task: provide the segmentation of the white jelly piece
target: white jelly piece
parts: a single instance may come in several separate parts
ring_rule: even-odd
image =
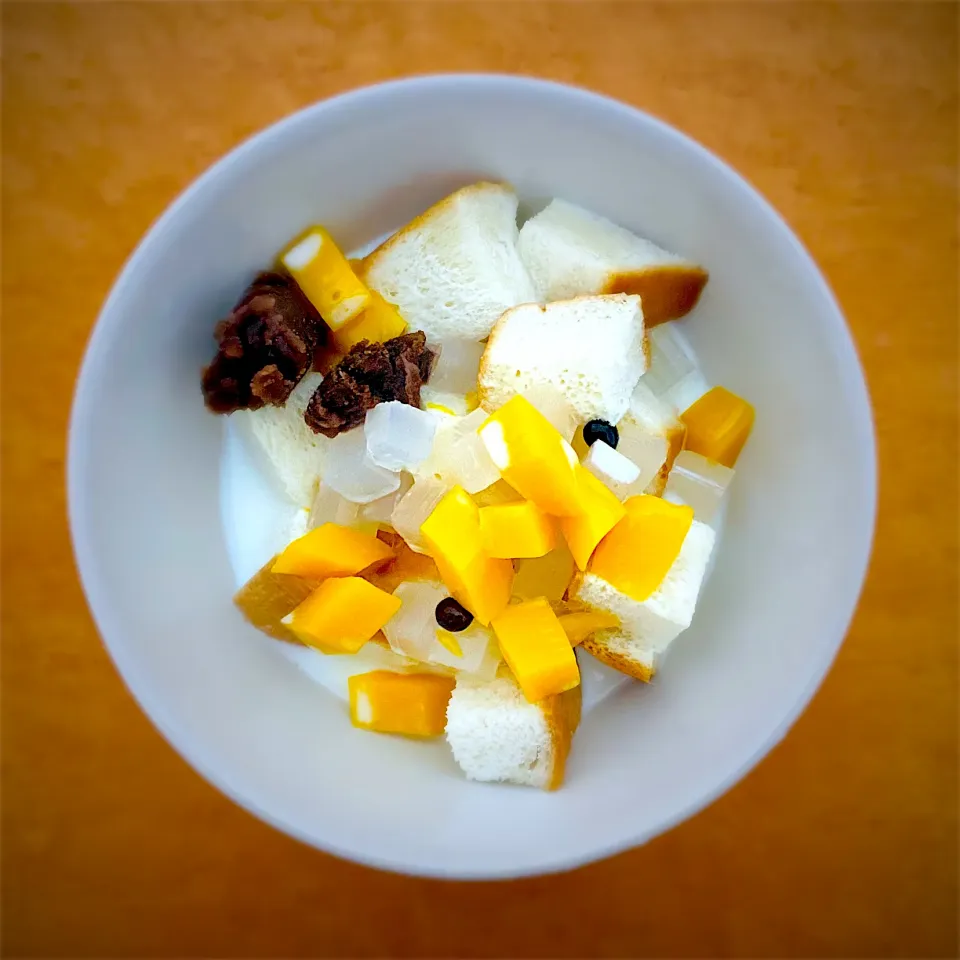
[[[368,456],[364,429],[356,428],[340,434],[330,442],[321,481],[349,500],[356,503],[368,503],[388,495],[399,487],[400,479],[398,474],[377,465]]]
[[[437,426],[437,419],[428,412],[398,401],[392,401],[379,404],[367,413],[364,426],[368,454],[373,463],[388,470],[397,471],[414,467],[427,458],[431,451]]]
[[[422,553],[426,553],[426,546],[419,529],[451,487],[450,483],[431,477],[417,478],[407,493],[399,499],[391,515],[391,524],[413,550]]]
[[[401,608],[383,628],[392,651],[434,665],[443,666],[492,679],[499,664],[500,654],[492,631],[474,622],[465,630],[455,633],[442,630],[436,620],[436,606],[450,595],[441,585],[422,582],[406,582],[397,587],[393,595],[401,600]]]
[[[680,451],[670,472],[664,492],[664,499],[674,503],[685,504],[693,508],[696,519],[709,524],[715,519],[727,489],[735,473],[733,469],[710,460],[692,451]]]
[[[464,340],[450,339],[443,342],[439,357],[430,376],[430,386],[433,390],[458,395],[464,395],[476,391],[480,360],[485,348],[482,343]]]
[[[587,455],[582,464],[601,481],[609,485],[615,484],[628,485],[637,481],[641,473],[640,467],[631,460],[602,440],[597,439],[589,448]]]
[[[575,410],[564,395],[554,385],[544,383],[533,386],[521,394],[555,427],[565,440],[571,441],[580,422]]]

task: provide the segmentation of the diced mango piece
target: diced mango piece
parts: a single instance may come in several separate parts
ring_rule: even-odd
[[[577,466],[577,475],[581,508],[582,512],[576,516],[560,518],[559,524],[579,570],[585,570],[593,552],[602,539],[625,515],[625,508],[615,494],[601,481],[582,466]]]
[[[752,430],[755,414],[753,406],[743,399],[722,387],[713,388],[694,403],[680,416],[687,429],[685,448],[727,467],[733,467]]]
[[[337,331],[362,313],[371,302],[371,293],[357,276],[349,262],[323,227],[315,226],[304,233],[280,255],[280,260],[318,311],[331,330]]]
[[[573,649],[556,615],[544,597],[507,607],[492,623],[502,654],[529,702],[537,702],[548,696],[572,689],[580,684],[580,675]]]
[[[516,395],[491,415],[478,431],[488,452],[505,480],[525,498],[534,502],[545,512],[557,516],[577,515],[580,511],[575,467],[579,464],[573,449],[550,422],[524,396]]]
[[[596,610],[564,614],[558,617],[559,622],[573,648],[592,634],[602,629],[617,628],[620,624],[619,619],[612,614],[603,611]]]
[[[625,502],[626,515],[601,542],[594,553],[589,565],[589,570],[638,602],[644,602],[658,588],[677,557],[693,521],[693,509],[688,506],[674,504],[655,496],[644,495],[631,498]]]
[[[490,556],[504,559],[541,557],[553,549],[556,543],[556,530],[552,519],[541,510],[530,500],[515,503],[501,504],[480,508],[479,515],[484,548]]]
[[[349,676],[348,681],[351,721],[354,726],[371,731],[419,737],[431,737],[443,734],[446,722],[446,709],[455,684],[455,678],[425,673],[398,673],[382,670]]]
[[[456,486],[447,493],[422,525],[420,531],[430,553],[437,565],[442,579],[455,598],[469,610],[481,624],[486,625],[505,608],[510,598],[513,576],[513,564],[508,560],[491,557],[484,549],[480,526],[479,508],[462,487]]]
[[[274,638],[298,644],[300,639],[281,620],[310,595],[319,584],[320,580],[273,572],[272,567],[277,558],[275,557],[257,571],[235,595],[234,602],[249,622],[258,629]]]
[[[326,523],[289,544],[272,565],[272,572],[278,574],[290,574],[317,579],[352,576],[370,565],[393,557],[393,552],[388,545],[372,535],[333,523]]]
[[[328,578],[283,621],[306,644],[330,653],[356,653],[366,641],[370,641],[400,608],[400,600],[358,577]]]
[[[573,577],[575,566],[573,557],[565,541],[561,539],[554,550],[542,557],[522,560],[518,562],[513,585],[513,596],[525,600],[530,600],[542,597],[554,605],[560,603]]]
[[[373,342],[384,342],[402,334],[407,326],[394,304],[389,303],[376,291],[370,290],[370,303],[357,318],[334,332],[331,337],[334,348],[341,354],[346,354],[355,345],[364,339]]]

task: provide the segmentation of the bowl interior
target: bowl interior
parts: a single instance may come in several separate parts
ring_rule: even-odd
[[[816,269],[785,225],[746,184],[707,152],[660,123],[611,101],[569,88],[517,78],[435,77],[366,89],[303,111],[248,142],[203,176],[156,225],[123,271],[92,338],[75,401],[70,454],[70,509],[78,563],[93,612],[126,682],[159,728],[202,773],[245,806],[297,837],[345,856],[401,870],[442,875],[499,876],[562,868],[646,839],[701,807],[744,773],[785,731],[819,683],[846,629],[865,572],[874,515],[874,452],[868,404],[860,370],[843,320]],[[249,279],[290,237],[320,220],[350,249],[399,226],[453,188],[480,178],[507,178],[530,208],[561,195],[706,265],[712,274],[704,298],[683,325],[708,378],[748,397],[758,409],[755,433],[738,466],[717,561],[691,629],[677,642],[656,684],[626,688],[590,714],[577,736],[564,789],[555,794],[466,783],[441,744],[424,745],[353,730],[340,703],[303,676],[237,614],[219,502],[224,423],[203,410],[197,374],[212,353],[211,329]]]

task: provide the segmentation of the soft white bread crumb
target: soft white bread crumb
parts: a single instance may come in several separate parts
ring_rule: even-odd
[[[622,295],[590,296],[545,304],[523,304],[506,311],[494,326],[480,364],[479,399],[485,410],[498,409],[514,395],[545,384],[555,388],[566,398],[582,421],[599,418],[615,424],[626,411],[635,386],[647,367],[643,346],[644,326],[639,297]]]
[[[460,673],[447,709],[446,737],[455,758],[469,780],[491,782],[506,782],[554,790],[563,782],[566,757],[580,717],[581,693],[579,686],[565,693],[547,698],[535,704],[527,701],[513,677],[501,676],[491,681],[480,681]]]
[[[520,232],[519,247],[521,255],[542,301],[565,299],[586,294],[633,293],[641,295],[645,322],[651,326],[685,315],[696,303],[709,275],[701,267],[667,251],[608,220],[563,200],[555,199],[540,213],[526,222]]]
[[[423,330],[431,341],[455,338],[478,341],[486,337],[504,309],[536,299],[533,285],[518,253],[517,196],[508,185],[482,182],[461,189],[434,205],[362,260],[360,272],[364,281],[397,307],[411,330]]]
[[[603,662],[635,678],[647,681],[653,676],[659,659],[677,636],[691,624],[700,590],[715,541],[715,531],[705,524],[694,520],[677,557],[660,586],[646,601],[639,602],[622,593],[608,582],[589,572],[583,575],[572,597],[589,607],[613,614],[621,620],[620,628],[599,631],[583,641],[582,647]]]
[[[298,506],[309,507],[313,500],[329,440],[323,436],[313,432],[303,419],[306,406],[322,379],[319,373],[309,373],[303,378],[282,407],[268,405],[254,411],[240,410],[231,415],[252,440],[283,492]]]

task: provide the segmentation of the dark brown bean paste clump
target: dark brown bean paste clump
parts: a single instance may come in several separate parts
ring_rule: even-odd
[[[265,272],[258,275],[228,317],[218,323],[214,333],[219,347],[215,358],[203,372],[202,387],[206,405],[212,412],[225,414],[240,409],[256,409],[268,404],[283,405],[300,380],[312,367],[315,353],[326,339],[327,329],[319,314],[290,275],[277,272]]]
[[[436,354],[427,347],[424,333],[419,331],[402,335],[382,343],[363,340],[354,346],[344,358],[329,372],[312,397],[306,409],[305,420],[313,431],[332,438],[363,423],[367,411],[381,402],[399,401],[419,408],[421,386],[428,381]]]

